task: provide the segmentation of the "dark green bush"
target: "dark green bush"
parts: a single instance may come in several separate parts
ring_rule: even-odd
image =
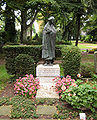
[[[87,78],[88,77],[92,77],[92,75],[94,72],[94,64],[92,63],[82,63],[80,67],[80,72],[82,77],[83,75],[84,79],[86,77]]]
[[[71,45],[73,43],[63,40],[59,41],[56,41],[56,43],[57,45],[62,44],[67,45]]]
[[[15,59],[15,67],[16,77],[20,77],[21,76],[22,77],[26,75],[27,74],[33,74],[34,76],[34,69],[35,71],[34,65],[34,61],[31,55],[30,57],[28,54],[19,54]]]
[[[74,46],[68,46],[70,45],[63,47],[62,50],[62,64],[64,71],[65,78],[67,75],[70,75],[71,77],[76,79],[77,74],[79,73],[80,67],[81,53],[78,47]]]
[[[55,53],[56,59],[58,57],[62,57],[61,49],[66,45],[56,45]]]
[[[9,74],[15,74],[16,73],[15,70],[15,58],[20,54],[27,54],[31,56],[32,56],[33,60],[34,58],[35,63],[37,63],[41,57],[41,46],[37,45],[8,45],[3,47],[5,55],[6,61],[6,67]]]

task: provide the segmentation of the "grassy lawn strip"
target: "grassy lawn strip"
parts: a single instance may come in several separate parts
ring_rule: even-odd
[[[64,76],[64,74],[62,64],[60,64],[60,76]]]
[[[10,79],[11,75],[8,74],[6,70],[4,63],[3,65],[0,65],[0,90],[1,90],[5,87],[8,80]]]
[[[89,43],[84,43],[80,41],[79,40],[78,47],[81,49],[93,49],[91,48],[97,47],[97,44]],[[75,41],[72,41],[72,44],[75,45]]]

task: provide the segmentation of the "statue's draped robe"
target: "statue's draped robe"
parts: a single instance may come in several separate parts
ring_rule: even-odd
[[[53,60],[55,57],[55,48],[56,34],[56,30],[53,24],[50,25],[49,22],[45,25],[43,32],[43,36],[42,45],[42,58],[44,58],[46,60]]]

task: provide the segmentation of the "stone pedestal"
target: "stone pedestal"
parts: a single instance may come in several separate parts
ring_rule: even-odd
[[[45,66],[42,64],[41,64],[37,66],[36,71],[36,76],[43,77],[53,77],[61,75],[60,74],[60,68],[58,64],[50,66]]]
[[[36,75],[38,79],[39,77],[40,83],[40,88],[37,92],[36,98],[59,98],[59,97],[55,90],[55,84],[53,80],[54,78],[55,77],[60,75],[60,68],[58,64],[50,66],[45,66],[42,64],[41,64],[37,66],[36,71]]]
[[[97,51],[95,52],[94,53],[94,63],[95,69],[95,73],[97,73]]]

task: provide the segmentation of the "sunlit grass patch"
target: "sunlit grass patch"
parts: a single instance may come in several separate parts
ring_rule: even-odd
[[[8,80],[10,79],[11,75],[8,74],[6,70],[4,63],[3,65],[0,65],[0,90],[1,90],[5,87]]]

